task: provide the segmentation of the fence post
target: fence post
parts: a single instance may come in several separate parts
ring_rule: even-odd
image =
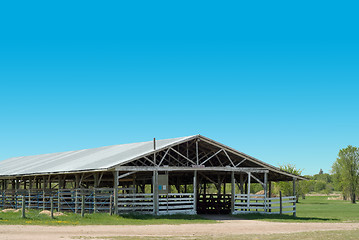
[[[61,210],[61,198],[60,200],[61,196],[60,189],[58,189],[57,200],[58,198],[58,212],[62,211]]]
[[[97,205],[96,200],[96,188],[94,188],[93,193],[93,210],[95,214],[97,210],[97,208],[96,203]]]
[[[280,199],[279,198],[280,202],[280,215],[282,215],[282,193],[283,192],[279,191]]]
[[[296,200],[297,202],[296,195],[297,197],[296,190],[296,178],[293,178],[293,194],[294,198],[293,207],[293,216],[296,217]]]
[[[113,196],[111,193],[110,197],[109,210],[110,215],[112,215],[112,204],[113,200]]]
[[[23,194],[22,199],[22,218],[23,218],[27,217],[25,215],[25,197]]]
[[[75,213],[78,213],[78,191],[76,188],[75,193]]]
[[[53,204],[53,198],[51,195],[50,200],[50,205],[51,211],[50,209],[51,213],[51,219],[55,218],[54,217],[53,212],[54,205]]]
[[[85,196],[86,195],[82,194],[81,203],[81,217],[84,217],[84,213],[85,209],[84,210],[85,206]]]

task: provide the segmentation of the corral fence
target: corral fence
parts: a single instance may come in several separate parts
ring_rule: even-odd
[[[26,209],[34,209],[51,210],[51,199],[53,203],[53,209],[60,211],[71,211],[75,213],[79,213],[83,210],[88,213],[101,212],[113,212],[115,208],[114,193],[113,188],[102,188],[98,189],[61,189],[60,191],[50,190],[17,190],[19,191],[10,190],[0,191],[0,208],[11,208],[18,209],[22,207],[23,199]],[[159,214],[195,214],[194,193],[169,193],[167,194],[159,194],[158,203]],[[152,214],[154,211],[154,202],[153,193],[118,193],[118,213],[131,213],[135,212]]]
[[[289,196],[281,197],[281,193],[279,197],[271,197],[269,198],[264,195],[254,194],[246,195],[248,194],[236,194],[234,198],[234,210],[233,214],[259,213],[270,214],[287,214],[291,213],[296,214],[296,196]]]

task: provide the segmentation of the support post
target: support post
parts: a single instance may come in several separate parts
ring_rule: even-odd
[[[247,211],[250,211],[250,190],[251,176],[251,172],[248,172],[248,176],[247,191]]]
[[[280,202],[280,215],[282,215],[282,193],[283,192],[279,191],[279,196],[280,200],[279,198]]]
[[[25,215],[25,196],[22,196],[22,218],[23,218],[27,217]]]
[[[269,193],[268,194],[270,199],[272,196],[272,183],[270,180],[268,184],[269,188]],[[269,200],[269,212],[271,212],[271,208],[272,204],[271,206],[271,200]]]
[[[95,173],[94,176],[94,184],[93,199],[93,212],[96,213],[97,209],[96,194],[96,190],[98,186],[98,173]]]
[[[233,214],[235,210],[235,182],[234,171],[232,171],[231,174],[231,213]]]
[[[63,185],[62,180],[62,178],[59,174],[58,179],[58,191],[57,195],[58,209],[57,209],[59,213],[61,210],[61,189]]]
[[[110,197],[109,210],[109,214],[112,215],[113,213],[112,209],[113,211],[113,196],[111,193]]]
[[[85,207],[85,196],[86,195],[82,194],[81,199],[81,217],[84,217]]]
[[[194,213],[197,214],[197,195],[198,197],[197,192],[197,172],[195,169],[194,173],[193,184],[193,197],[194,201],[193,206]]]
[[[158,171],[153,171],[153,213],[156,215],[158,215],[159,211],[159,206],[158,185]]]
[[[119,174],[119,172],[118,171],[114,171],[114,199],[114,209],[116,216],[118,213],[118,184],[119,178],[118,180]]]
[[[296,178],[293,178],[293,194],[294,198],[293,207],[293,216],[296,217],[296,204],[297,198],[296,194],[297,196],[296,191]]]
[[[267,206],[267,181],[268,175],[266,171],[264,174],[264,209],[265,207],[264,211],[266,212],[268,211]]]
[[[32,184],[33,186],[32,182],[33,184],[32,179],[30,176],[29,181],[29,186],[28,195],[29,193],[28,198],[28,208],[31,209],[31,196]]]
[[[78,196],[79,180],[79,176],[77,173],[75,176],[75,213],[78,213]]]
[[[14,193],[13,197],[15,202],[15,209],[17,209],[18,200],[17,197],[17,192],[18,190],[17,185],[18,187],[17,182],[19,180],[13,180],[13,185]]]
[[[46,190],[46,185],[47,185],[46,181],[46,177],[44,175],[43,177],[43,210],[47,209],[46,208],[46,192],[45,194]]]
[[[51,213],[51,219],[55,218],[54,217],[53,213],[54,211],[53,197],[51,195],[50,200],[50,205],[51,211],[50,209]]]

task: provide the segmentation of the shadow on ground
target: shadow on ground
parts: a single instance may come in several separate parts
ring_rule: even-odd
[[[281,220],[296,221],[294,222],[301,221],[317,221],[315,222],[322,221],[338,221],[341,219],[333,218],[328,218],[308,217],[296,217],[288,215],[283,215],[275,214],[271,215],[263,214],[245,214],[239,215],[241,214],[237,215],[233,215],[232,217],[239,219],[246,220]]]
[[[127,219],[138,219],[143,220],[162,219],[169,219],[188,220],[210,220],[210,219],[202,217],[201,215],[197,215],[181,214],[165,215],[161,215],[143,214],[125,214],[120,216]]]

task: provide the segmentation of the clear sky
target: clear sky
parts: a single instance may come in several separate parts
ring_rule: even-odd
[[[0,158],[74,150],[117,144],[135,142],[200,134],[223,143],[276,166],[291,163],[304,170],[302,174],[316,174],[321,167],[326,173],[330,170],[340,148],[350,145],[359,146],[359,62],[358,5],[354,1],[124,1],[3,1],[0,6]]]

